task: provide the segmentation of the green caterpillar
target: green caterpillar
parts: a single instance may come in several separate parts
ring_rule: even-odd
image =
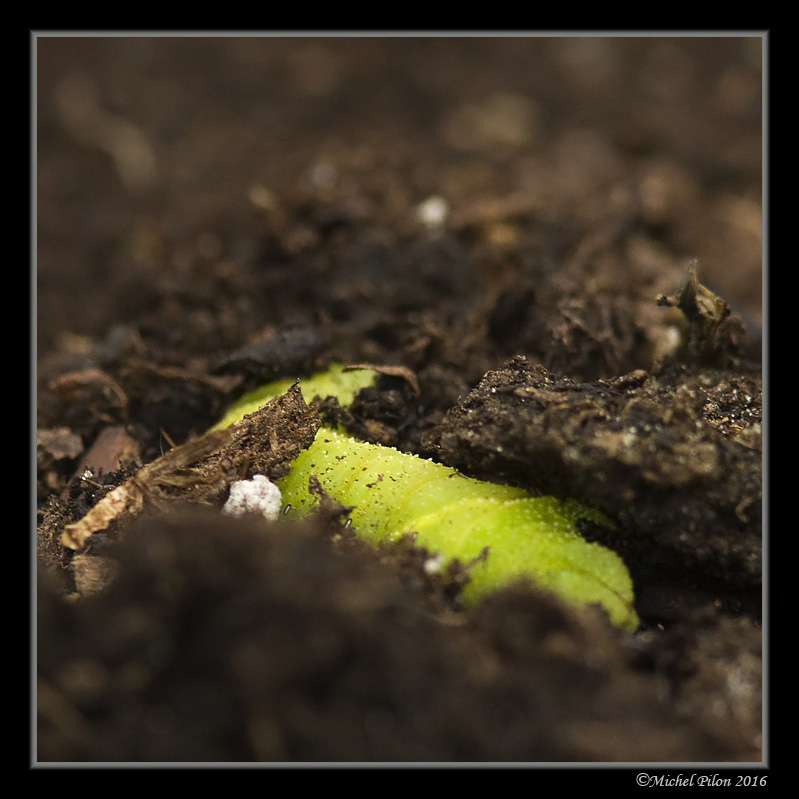
[[[330,396],[336,397],[341,406],[347,406],[352,403],[354,396],[360,389],[373,385],[378,376],[372,369],[357,369],[347,370],[343,364],[334,364],[325,372],[317,374],[310,378],[302,380],[300,384],[305,401],[310,402],[317,396],[323,398]],[[297,381],[293,379],[284,379],[267,384],[241,396],[225,415],[211,430],[217,430],[226,428],[246,415],[253,413],[274,397],[284,393]]]
[[[583,540],[575,525],[579,518],[610,526],[609,520],[601,513],[574,500],[561,501],[553,497],[534,497],[520,488],[492,484],[465,476],[444,465],[386,447],[356,441],[339,432],[322,427],[312,445],[294,460],[290,473],[278,482],[290,516],[308,514],[320,499],[309,491],[309,478],[316,475],[322,488],[335,500],[353,508],[349,517],[358,536],[373,542],[393,540],[409,532],[417,533],[417,543],[448,558],[474,563],[462,597],[468,603],[477,600],[517,579],[526,578],[538,587],[556,593],[565,600],[578,605],[599,604],[606,610],[612,621],[623,629],[634,630],[638,625],[631,578],[620,556],[600,545]],[[300,383],[306,402],[317,396],[336,396],[342,404],[349,403],[359,388],[372,384],[378,375],[370,370],[345,372],[338,366]],[[227,426],[291,386],[292,380],[270,384],[242,398],[216,427]],[[489,555],[479,558],[486,546]]]

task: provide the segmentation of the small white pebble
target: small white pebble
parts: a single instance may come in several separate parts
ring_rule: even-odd
[[[418,221],[430,229],[440,228],[445,223],[449,213],[449,205],[445,199],[439,196],[431,196],[417,205],[415,211],[416,217]]]
[[[282,499],[280,489],[261,474],[255,476],[250,480],[241,480],[231,485],[230,494],[223,508],[223,513],[236,516],[240,516],[246,513],[261,513],[267,520],[275,520],[279,517],[282,506]]]
[[[443,560],[442,555],[438,554],[425,560],[423,564],[423,569],[426,574],[431,575],[439,573],[443,565]]]

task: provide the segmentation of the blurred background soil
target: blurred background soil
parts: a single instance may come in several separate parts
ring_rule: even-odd
[[[40,573],[38,609],[38,761],[113,761],[471,762],[656,761],[757,762],[761,761],[760,469],[762,285],[762,37],[741,35],[682,37],[306,37],[39,37],[35,39],[37,441]],[[310,373],[335,359],[406,367],[418,380],[419,394],[388,381],[359,420],[374,440],[523,483],[518,464],[540,445],[540,430],[509,422],[506,462],[467,452],[452,421],[465,415],[465,399],[488,371],[500,372],[482,385],[539,380],[526,391],[591,386],[600,409],[589,418],[613,424],[619,409],[601,398],[630,391],[655,432],[693,429],[683,484],[663,479],[651,493],[653,461],[629,463],[633,494],[592,486],[593,454],[577,466],[553,443],[555,472],[596,503],[608,494],[621,522],[620,547],[645,528],[646,542],[628,546],[641,603],[642,630],[625,637],[592,611],[578,612],[525,588],[499,595],[473,615],[459,611],[444,587],[426,581],[418,552],[375,553],[344,536],[334,519],[320,519],[299,530],[190,514],[141,520],[113,550],[117,578],[101,590],[91,590],[86,566],[107,561],[101,549],[75,556],[58,548],[58,532],[138,467],[210,428],[237,394],[269,379]],[[707,363],[690,356],[686,315],[655,300],[681,291],[690,259],[698,259],[700,281],[729,306],[735,325]],[[704,521],[681,535],[674,522],[695,509]],[[657,439],[671,459],[676,435]],[[701,541],[705,518],[713,528],[712,544]],[[678,501],[687,485],[693,506]],[[508,411],[489,406],[490,421]]]

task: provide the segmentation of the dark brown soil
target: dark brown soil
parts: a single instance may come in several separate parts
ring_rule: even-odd
[[[520,762],[762,763],[761,591],[762,39],[738,37],[229,38],[37,38],[37,101],[38,721],[35,762],[60,762]],[[361,437],[438,459],[478,477],[582,499],[614,518],[616,530],[582,529],[623,554],[634,578],[641,629],[622,635],[596,610],[577,611],[523,586],[497,595],[474,612],[461,610],[457,595],[469,569],[428,576],[411,541],[375,552],[352,536],[336,506],[301,526],[222,516],[217,509],[232,478],[256,472],[278,475],[320,420],[290,396],[234,441],[197,440],[242,391],[274,378],[308,374],[335,360],[393,367],[347,411],[318,404],[321,419],[334,414]],[[130,477],[125,513],[71,549],[63,532]]]

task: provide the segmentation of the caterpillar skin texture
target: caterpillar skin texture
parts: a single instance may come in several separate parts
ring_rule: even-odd
[[[631,577],[620,556],[599,544],[585,541],[576,528],[577,519],[587,519],[610,527],[610,522],[603,514],[574,500],[561,501],[553,497],[534,497],[522,489],[489,483],[462,475],[452,468],[389,448],[360,442],[338,432],[321,427],[313,444],[296,458],[288,475],[278,481],[290,517],[310,514],[320,499],[309,491],[309,478],[316,476],[325,492],[341,504],[353,507],[350,516],[353,528],[361,538],[375,543],[394,540],[409,532],[417,533],[416,543],[449,559],[458,558],[462,563],[478,559],[470,568],[470,581],[463,590],[464,602],[473,603],[496,590],[524,578],[576,605],[600,604],[618,627],[632,631],[638,627]],[[336,374],[326,373],[320,382],[315,377],[300,383],[306,402],[335,388]],[[282,383],[260,388],[261,402],[284,390]],[[232,409],[225,418],[234,421],[243,414]],[[374,382],[375,373],[360,375],[360,381]],[[486,546],[489,555],[479,558]]]
[[[356,369],[345,372],[343,364],[334,364],[327,371],[301,381],[300,386],[305,401],[309,403],[317,396],[324,398],[331,396],[336,397],[341,405],[346,407],[351,403],[356,393],[361,389],[372,385],[378,376],[372,369]],[[274,397],[286,392],[296,381],[291,378],[270,383],[241,396],[212,430],[223,429],[247,415],[253,413]]]

